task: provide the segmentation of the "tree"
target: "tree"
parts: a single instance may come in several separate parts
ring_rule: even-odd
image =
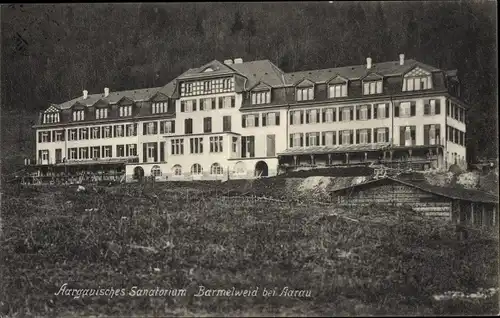
[[[231,34],[234,35],[240,32],[244,27],[240,11],[238,11],[240,10],[236,11],[233,24],[231,28]]]

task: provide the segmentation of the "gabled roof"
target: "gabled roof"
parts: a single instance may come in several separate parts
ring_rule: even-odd
[[[102,99],[97,100],[94,104],[93,106],[105,106],[105,107],[109,106],[109,102],[108,102],[105,100],[101,98]]]
[[[424,181],[415,181],[403,180],[391,177],[385,177],[387,178],[373,179],[366,182],[333,190],[332,192],[335,192],[352,188],[359,187],[369,184],[381,183],[388,180],[419,189],[426,192],[438,195],[452,199],[474,202],[490,203],[497,204],[499,199],[498,197],[489,193],[477,190],[467,189],[455,187],[445,187],[432,185]]]
[[[259,82],[253,87],[248,90],[253,91],[260,91],[267,90],[271,89],[271,86],[263,82]]]
[[[329,80],[325,81],[329,84],[343,84],[348,81],[348,79],[344,77],[337,74]]]
[[[49,108],[44,111],[44,113],[51,113],[60,112],[60,110],[57,106],[57,105],[52,104]]]
[[[415,66],[415,67],[404,74],[405,77],[418,76],[422,76],[429,75],[431,72],[419,66]]]
[[[432,72],[440,70],[433,67],[419,62],[412,59],[408,60],[405,60],[404,65],[400,65],[399,61],[392,61],[372,64],[371,69],[367,69],[365,65],[358,65],[324,69],[317,70],[293,72],[285,74],[285,79],[288,84],[291,84],[302,78],[307,77],[316,83],[324,83],[330,79],[336,74],[341,76],[350,80],[356,80],[361,78],[370,73],[375,72],[384,76],[396,76],[401,75],[416,66],[420,66]]]
[[[294,84],[294,86],[299,87],[307,87],[314,86],[315,84],[314,82],[306,78],[304,78]]]
[[[370,73],[360,79],[364,80],[362,81],[379,80],[383,78],[383,77],[384,76],[378,73]]]
[[[222,75],[235,73],[235,70],[229,66],[220,62],[216,60],[214,60],[198,68],[194,68],[190,69],[186,72],[178,77],[179,80],[190,79],[195,79],[201,77]],[[213,70],[208,72],[204,72],[209,68]]]
[[[236,71],[242,75],[247,78],[248,82],[247,81],[246,87],[252,87],[259,82],[264,82],[273,87],[280,87],[285,84],[284,79],[284,73],[276,66],[268,60],[258,60],[256,61],[252,61],[236,64],[232,64],[231,67]]]

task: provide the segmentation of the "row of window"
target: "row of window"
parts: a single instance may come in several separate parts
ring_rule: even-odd
[[[270,112],[268,113],[263,113],[262,116],[262,127],[269,126],[279,126],[280,124],[280,113],[278,112]],[[260,115],[258,114],[245,114],[247,115],[242,115],[242,126],[243,128],[252,127],[259,127],[259,123]]]
[[[204,151],[203,142],[204,138],[202,137],[189,138],[189,154],[202,154]],[[223,146],[223,136],[213,136],[209,138],[209,153],[218,153],[223,152],[224,147]],[[184,138],[179,138],[177,139],[171,139],[171,155],[184,155]]]
[[[102,146],[84,147],[80,147],[68,148],[68,159],[73,160],[94,159],[103,158],[122,157],[126,157],[137,156],[137,148],[136,144],[128,144],[124,145],[116,145],[115,151],[115,155],[113,157],[113,146],[109,145]]]
[[[236,104],[235,103],[235,96],[227,96],[223,97],[216,97],[199,99],[199,103],[197,99],[185,100],[181,101],[181,107],[180,112],[193,112],[198,110],[201,111],[213,110],[217,109],[217,100],[218,102],[218,109],[224,109],[235,108]]]
[[[300,133],[293,133],[289,135],[289,147],[327,146],[377,143],[390,142],[389,132],[389,128],[385,127],[380,128],[349,130],[331,131]],[[433,145],[440,144],[440,125],[424,125],[424,145]],[[400,146],[411,146],[416,144],[416,126],[400,126]]]
[[[453,118],[458,121],[465,123],[466,121],[466,110],[454,103],[448,100],[447,107],[447,116]]]
[[[162,113],[166,113],[168,109],[168,102],[163,102],[161,103],[152,103],[152,113],[155,114]],[[133,115],[133,105],[127,105],[125,106],[120,106],[118,110],[119,117],[129,117]],[[108,108],[99,108],[95,110],[95,119],[106,119],[109,117],[110,109]],[[60,116],[58,112],[54,114],[44,114],[43,123],[56,123],[60,121]],[[72,121],[76,122],[85,120],[86,110],[74,110],[72,113]]]
[[[223,167],[218,163],[213,163],[210,167],[210,174],[213,175],[222,175],[224,171]],[[196,163],[191,166],[190,170],[190,174],[195,176],[204,174],[203,173],[203,169],[201,165]],[[172,174],[175,176],[181,176],[183,175],[183,171],[182,166],[177,164],[172,167]],[[160,166],[156,166],[158,165],[152,167],[151,174],[154,176],[161,176],[162,172]]]
[[[447,126],[447,141],[453,142],[454,143],[465,147],[466,145],[466,133],[459,130],[450,126]]]
[[[230,92],[234,91],[234,78],[226,78],[224,79],[214,79],[201,81],[181,83],[180,90],[181,96],[190,96],[219,93]]]
[[[137,124],[123,124],[119,125],[111,125],[94,127],[86,128],[78,128],[68,129],[68,141],[86,140],[91,139],[111,138],[128,137],[133,136],[137,136]]]

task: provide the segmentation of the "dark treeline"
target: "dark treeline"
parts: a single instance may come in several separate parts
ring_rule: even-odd
[[[496,54],[496,2],[335,2],[331,4],[327,1],[305,3],[296,2],[280,3],[94,4],[16,5],[2,6],[1,102],[2,108],[2,155],[28,155],[34,147],[34,134],[30,127],[38,111],[44,109],[51,103],[58,103],[79,96],[85,88],[91,93],[102,92],[104,87],[116,90],[161,86],[191,67],[197,67],[214,59],[221,60],[240,57],[246,60],[269,59],[287,72],[364,63],[368,55],[375,61],[397,60],[399,53],[443,69],[457,69],[463,85],[463,99],[473,106],[469,113],[468,138],[472,157],[497,157]]]

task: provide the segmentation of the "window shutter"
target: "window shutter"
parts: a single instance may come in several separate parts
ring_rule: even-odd
[[[242,128],[246,128],[246,116],[248,115],[243,115],[242,118]]]
[[[164,130],[166,122],[160,122],[160,134],[164,134],[165,132],[165,128]]]
[[[440,99],[436,99],[438,100],[435,100],[435,114],[438,115],[441,113],[441,108]]]
[[[290,122],[290,126],[291,125],[295,124],[293,120],[293,112],[290,112],[289,115],[290,119],[289,117]]]
[[[262,126],[265,127],[267,123],[267,118],[266,114],[262,114]]]
[[[416,114],[416,104],[413,100],[410,104],[410,116],[415,116]]]
[[[154,157],[154,162],[158,162],[158,150],[157,152],[158,143],[154,143],[155,147],[154,148],[154,154],[153,159]]]
[[[154,122],[153,128],[154,134],[157,134],[158,132],[158,122]]]
[[[192,100],[193,111],[196,111],[197,109],[197,100]]]
[[[337,136],[336,131],[333,131],[332,142],[333,145],[336,145],[337,144],[336,140],[337,142]]]
[[[339,121],[343,121],[342,114],[343,114],[342,109],[339,109]]]
[[[386,132],[385,130],[385,141],[388,142],[389,142],[389,128],[385,128]]]
[[[304,143],[303,142],[303,135],[301,132],[300,137],[300,147],[303,147]]]
[[[42,158],[42,150],[39,150],[38,153],[38,158],[41,162]]]
[[[290,147],[293,147],[293,136],[294,135],[290,134],[289,139],[289,143]]]
[[[377,118],[378,105],[376,104],[374,105],[373,106],[373,119],[377,119],[378,117]]]
[[[416,127],[414,126],[412,126],[410,130],[411,139],[412,141],[412,145],[415,145],[416,143]]]
[[[147,124],[145,123],[143,123],[143,135],[147,135]],[[104,127],[103,128],[104,130]]]
[[[216,109],[216,98],[212,98],[211,101],[211,107],[213,110]]]
[[[360,134],[358,128],[356,131],[356,144],[359,144],[359,138],[360,140],[359,136]]]
[[[322,139],[321,143],[324,147],[325,145],[325,141],[326,137],[325,139],[325,134],[323,131],[322,135]]]
[[[42,133],[40,132],[38,132],[38,142],[41,142],[42,140]]]
[[[435,132],[436,144],[441,144],[440,130],[440,126],[442,125],[438,124],[440,125],[435,125]]]
[[[326,113],[325,109],[322,109],[322,121],[323,123],[326,122]]]
[[[399,102],[397,102],[394,107],[394,117],[399,117]]]
[[[160,162],[164,162],[165,160],[165,142],[160,142]]]
[[[359,120],[360,116],[360,110],[358,105],[356,108],[356,120]],[[355,119],[353,118],[352,117],[352,112],[351,114],[351,120]]]
[[[181,101],[181,112],[184,112],[185,110],[185,101]]]
[[[231,108],[235,108],[235,97],[233,96],[231,96]]]
[[[172,127],[171,125],[172,129],[172,133],[175,133],[175,121],[172,121]]]
[[[372,119],[371,117],[371,113],[372,107],[370,104],[367,108],[368,108],[367,111],[367,119]]]
[[[342,139],[343,141],[342,135],[342,131],[340,131],[339,134],[339,143],[337,144],[342,145]]]
[[[389,118],[389,105],[387,102],[385,105],[385,118]]]
[[[303,111],[300,111],[300,124],[303,124],[304,122],[304,115]]]
[[[354,137],[353,130],[350,130],[350,144],[353,144],[354,143],[353,139]]]
[[[253,115],[255,119],[255,127],[259,127],[259,116],[257,115]]]
[[[350,109],[350,120],[354,120],[353,114],[354,116],[354,111],[352,107]]]
[[[319,123],[320,123],[320,113],[317,109],[316,114],[316,122]]]
[[[373,143],[377,143],[378,142],[377,140],[378,136],[376,135],[378,135],[377,128],[373,128]]]
[[[405,128],[406,127],[402,126],[400,128],[400,146],[404,146],[405,144]]]
[[[276,113],[275,119],[276,121],[276,125],[279,126],[280,124],[280,117],[279,113]]]
[[[309,146],[309,133],[306,133],[306,137],[305,135],[306,141],[306,147]]]
[[[429,135],[430,125],[424,125],[424,145],[429,145],[430,143],[430,137]]]
[[[223,98],[218,97],[220,98],[218,98],[219,104],[219,109],[222,109],[223,107]]]
[[[332,109],[333,122],[336,122],[337,120],[337,109],[335,108]]]
[[[369,143],[373,142],[371,140],[371,131],[372,133],[371,129],[368,129],[367,132],[367,140],[368,138],[367,142]]]
[[[310,111],[306,111],[305,118],[305,123],[308,124],[310,119],[310,113],[311,115]]]
[[[424,115],[429,115],[430,113],[430,100],[425,100],[424,103],[425,103],[424,106]]]
[[[145,142],[143,145],[143,162],[146,162],[147,160],[147,146]]]

